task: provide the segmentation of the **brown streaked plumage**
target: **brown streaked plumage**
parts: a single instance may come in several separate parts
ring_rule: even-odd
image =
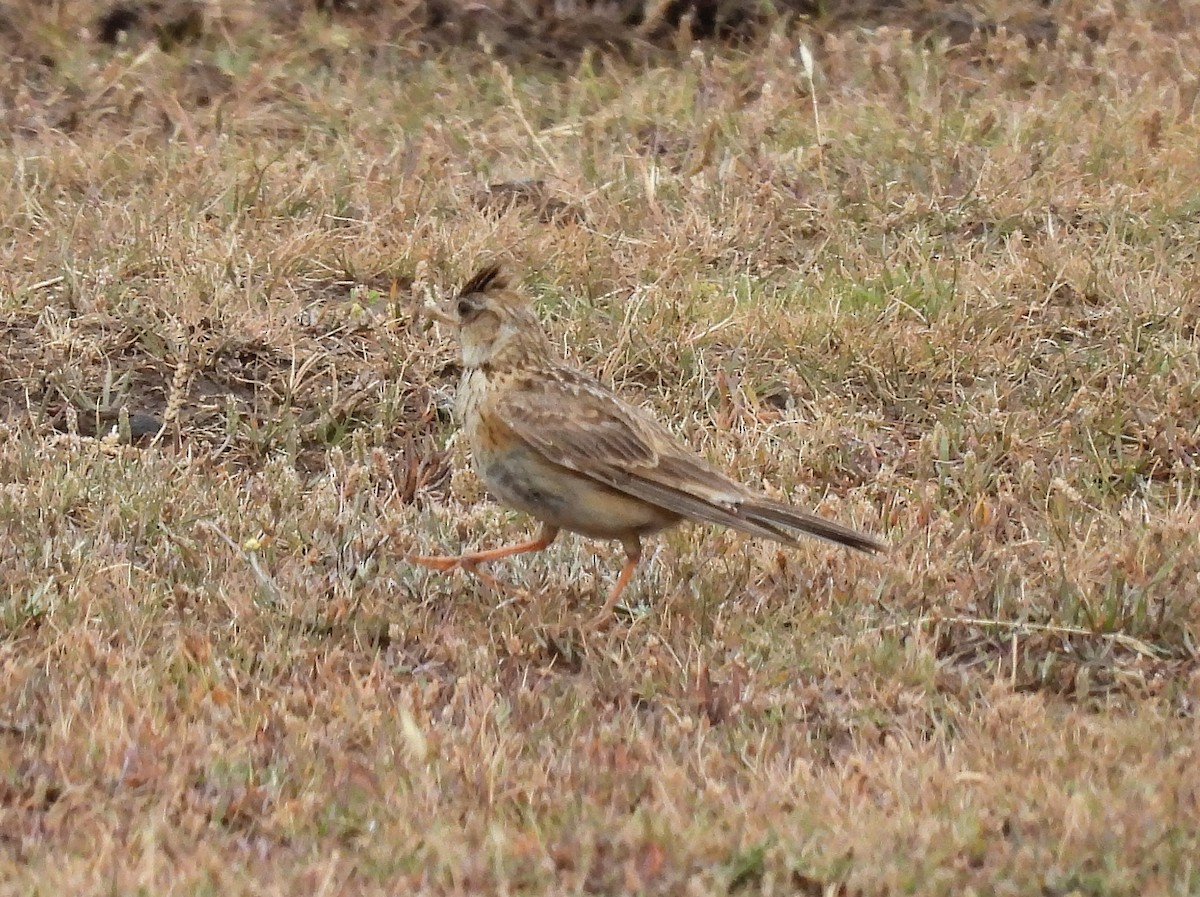
[[[844,526],[760,495],[722,474],[681,442],[645,411],[625,401],[596,380],[566,365],[553,349],[526,299],[509,286],[498,265],[479,270],[445,306],[433,310],[434,316],[457,329],[462,348],[463,372],[458,395],[458,412],[472,449],[474,465],[491,492],[501,501],[542,521],[539,537],[517,545],[447,557],[411,557],[411,561],[440,570],[462,567],[495,584],[495,580],[478,569],[478,564],[547,547],[562,529],[621,542],[628,557],[595,623],[607,619],[641,558],[641,538],[687,519],[731,527],[744,533],[796,546],[800,532],[863,551],[882,551],[884,543]]]

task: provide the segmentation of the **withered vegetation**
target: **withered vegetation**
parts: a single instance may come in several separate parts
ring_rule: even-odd
[[[12,0],[0,19],[0,439],[0,894],[175,893],[266,894],[1193,894],[1200,891],[1200,665],[1200,306],[1198,302],[1200,10],[1188,3],[558,2],[85,3]],[[693,526],[655,541],[618,626],[584,637],[576,627],[603,599],[616,549],[571,539],[496,570],[529,592],[520,602],[469,579],[414,569],[403,556],[521,537],[529,524],[486,499],[454,434],[455,345],[420,309],[487,258],[505,258],[568,356],[649,407],[730,472],[891,541],[882,560],[815,543],[795,551]]]

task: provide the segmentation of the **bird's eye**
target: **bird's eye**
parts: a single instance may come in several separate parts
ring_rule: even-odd
[[[457,306],[457,312],[460,319],[466,321],[475,317],[482,309],[482,304],[467,297],[459,299]]]

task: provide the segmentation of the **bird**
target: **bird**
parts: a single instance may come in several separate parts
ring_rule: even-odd
[[[725,526],[749,535],[796,547],[802,533],[865,552],[881,552],[886,546],[882,540],[756,492],[727,476],[678,439],[649,412],[629,402],[591,376],[569,365],[556,351],[524,293],[513,286],[499,264],[485,264],[444,302],[426,304],[429,315],[458,333],[462,370],[456,400],[457,417],[468,441],[475,470],[495,499],[542,522],[537,536],[517,544],[447,556],[409,555],[410,562],[441,571],[464,569],[496,587],[504,586],[478,565],[547,548],[563,529],[595,539],[620,541],[626,558],[603,606],[590,625],[602,625],[609,619],[641,560],[643,538],[685,521]]]

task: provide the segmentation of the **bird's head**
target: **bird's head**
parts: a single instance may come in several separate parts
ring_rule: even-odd
[[[540,324],[525,297],[510,286],[499,265],[492,264],[482,268],[463,285],[456,295],[429,310],[432,316],[455,329],[459,335],[464,367],[471,368],[523,362],[530,356],[545,357],[549,346]]]

